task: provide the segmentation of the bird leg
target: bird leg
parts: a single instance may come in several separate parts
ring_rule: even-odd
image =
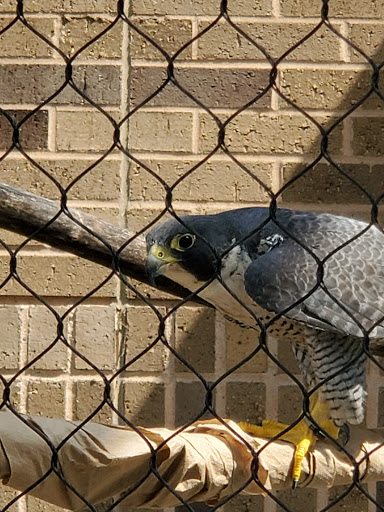
[[[310,396],[309,413],[314,422],[313,424],[307,424],[311,421],[307,418],[304,418],[282,435],[279,435],[290,426],[287,424],[269,420],[264,420],[261,425],[256,425],[245,422],[240,422],[239,426],[246,432],[259,437],[272,438],[276,437],[281,440],[287,441],[295,445],[295,452],[293,461],[292,476],[293,481],[292,488],[296,488],[300,479],[301,471],[301,464],[309,449],[313,447],[319,437],[324,437],[322,433],[324,431],[332,437],[337,439],[339,434],[339,429],[329,418],[329,413],[328,406],[318,398],[318,391]]]

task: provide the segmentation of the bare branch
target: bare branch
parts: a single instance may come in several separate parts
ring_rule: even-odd
[[[133,233],[101,220],[90,214],[72,208],[68,208],[70,215],[65,214],[63,209],[59,203],[4,184],[0,184],[0,227],[39,241],[107,267],[113,268],[113,252],[117,251],[129,240],[133,237]],[[148,278],[145,271],[146,249],[144,237],[140,236],[133,239],[119,254],[119,267],[123,274],[148,284]],[[160,277],[156,283],[156,287],[163,291],[170,293],[179,297],[186,297],[191,293],[165,277]],[[196,299],[197,302],[204,302]]]

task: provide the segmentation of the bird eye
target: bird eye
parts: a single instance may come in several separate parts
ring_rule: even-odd
[[[171,243],[171,248],[172,248],[179,251],[185,251],[189,249],[193,246],[196,239],[196,236],[192,234],[181,234],[183,235],[178,235],[174,237]]]

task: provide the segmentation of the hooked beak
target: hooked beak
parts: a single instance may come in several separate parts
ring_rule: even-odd
[[[173,257],[169,252],[169,250],[155,243],[150,247],[147,258],[146,263],[146,272],[149,278],[149,282],[152,286],[156,286],[155,278],[163,274],[167,266],[178,261],[177,258]]]

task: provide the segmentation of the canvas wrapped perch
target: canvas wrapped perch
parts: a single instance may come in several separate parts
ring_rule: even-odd
[[[131,507],[162,508],[181,504],[177,496],[188,502],[204,502],[215,504],[244,486],[243,493],[260,495],[264,492],[251,477],[252,454],[246,443],[258,451],[267,441],[255,438],[243,433],[234,422],[226,420],[232,430],[215,420],[197,422],[173,438],[173,431],[165,428],[140,429],[141,435],[129,428],[88,423],[70,437],[78,424],[65,420],[23,416],[24,422],[11,412],[0,412],[0,473],[3,483],[21,491],[29,490],[30,494],[55,505],[75,511],[88,510],[87,501],[98,510],[102,510],[124,494],[128,493],[115,511]],[[326,441],[320,441],[304,461],[301,485],[317,488],[346,484],[352,482],[355,469],[349,458]],[[384,434],[359,428],[353,430],[347,449],[359,464],[359,482],[384,480]],[[276,490],[291,487],[290,469],[294,447],[290,443],[277,441],[269,445],[259,455],[258,477],[267,490]],[[52,471],[52,447],[57,447],[66,437],[70,436],[59,450],[56,471]],[[156,476],[150,469],[153,451],[157,452]],[[45,479],[37,485],[32,485],[44,475]],[[162,478],[174,492],[168,489],[161,480]],[[51,448],[44,438],[50,440]],[[76,489],[78,496],[69,487]]]

